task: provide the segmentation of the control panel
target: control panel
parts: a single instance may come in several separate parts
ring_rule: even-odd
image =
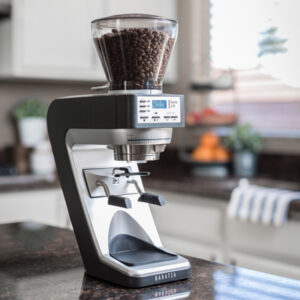
[[[180,123],[181,121],[180,101],[180,97],[174,96],[137,96],[137,124],[145,124],[166,123]]]

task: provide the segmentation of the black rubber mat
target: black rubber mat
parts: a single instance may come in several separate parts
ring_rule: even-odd
[[[110,255],[121,262],[129,266],[136,266],[154,263],[172,260],[176,259],[177,255],[166,252],[161,249],[156,247],[153,245],[135,237],[126,234],[117,235],[110,243]]]

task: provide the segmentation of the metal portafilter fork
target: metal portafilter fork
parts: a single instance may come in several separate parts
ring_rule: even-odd
[[[131,179],[126,182],[134,185],[136,189],[140,196],[137,202],[143,202],[147,203],[161,206],[165,205],[165,200],[163,196],[150,193],[143,192],[138,183],[135,179]],[[106,195],[108,199],[108,204],[120,207],[127,208],[131,208],[132,206],[130,199],[126,197],[111,195],[108,185],[103,181],[98,180],[96,183],[98,186],[102,186]],[[127,167],[117,168],[113,169],[113,175],[116,180],[124,176],[128,178],[132,176],[149,176],[150,172],[145,171],[137,172],[131,172]]]
[[[136,188],[140,196],[138,200],[140,202],[144,202],[150,204],[158,205],[160,206],[165,205],[165,200],[163,196],[150,193],[146,193],[142,191],[138,184],[138,182],[134,179],[130,179],[132,180],[127,180],[128,183],[133,184]],[[130,172],[128,168],[115,168],[113,172],[115,177],[117,178],[121,176],[125,176],[128,178],[132,176],[149,176],[150,172],[145,171],[139,172]],[[119,170],[123,172],[124,173],[114,173]]]

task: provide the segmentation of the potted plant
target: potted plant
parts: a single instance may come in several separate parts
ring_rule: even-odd
[[[37,99],[33,98],[27,100],[20,103],[13,111],[13,115],[17,122],[17,126],[19,134],[21,144],[28,147],[34,147],[46,138],[47,134],[46,119],[47,110],[47,106]]]
[[[233,159],[234,175],[242,177],[252,177],[256,174],[257,166],[257,153],[261,146],[261,138],[258,133],[254,131],[252,127],[248,123],[243,125],[239,125],[235,127],[232,133],[227,137],[226,142],[227,146],[233,153]]]

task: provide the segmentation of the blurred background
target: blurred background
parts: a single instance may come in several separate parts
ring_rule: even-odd
[[[300,147],[300,29],[299,18],[300,2],[296,0],[162,0],[108,0],[0,0],[0,223],[30,221],[67,228],[71,227],[57,176],[47,133],[45,118],[48,106],[55,98],[79,94],[92,94],[91,87],[105,84],[106,79],[91,37],[90,22],[94,19],[121,13],[146,13],[177,19],[179,24],[178,40],[169,63],[163,87],[165,93],[184,94],[186,103],[186,127],[174,130],[173,140],[160,160],[141,165],[142,170],[151,171],[151,176],[145,179],[145,189],[165,195],[168,204],[165,208],[152,209],[162,240],[168,248],[187,255],[241,266],[300,279],[300,242],[297,237],[300,229]]]

